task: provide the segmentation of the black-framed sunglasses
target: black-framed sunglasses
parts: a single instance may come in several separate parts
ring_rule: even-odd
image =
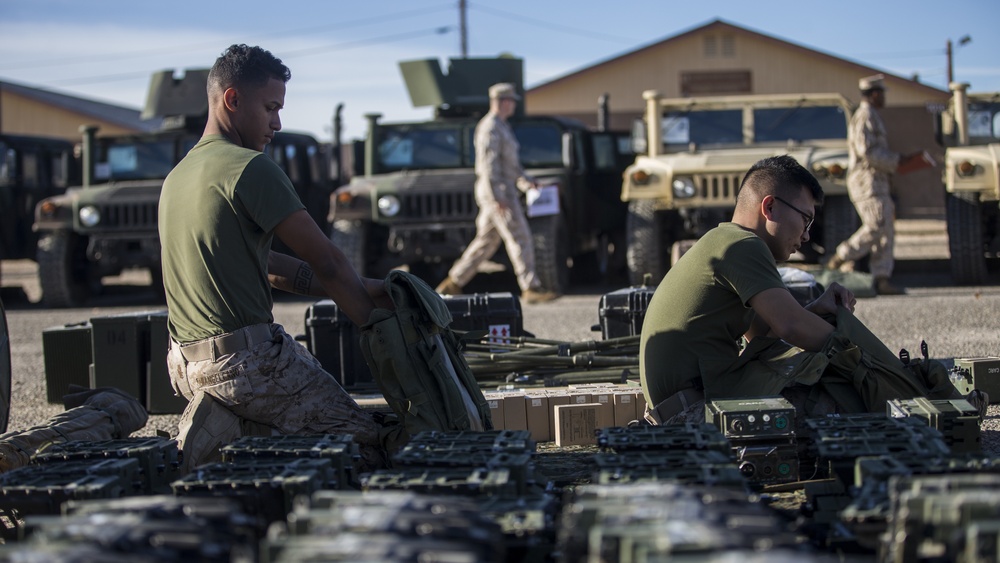
[[[803,217],[806,223],[805,226],[805,231],[808,231],[812,225],[816,217],[801,210],[787,201],[777,196],[773,196],[775,200],[779,201],[798,213]]]

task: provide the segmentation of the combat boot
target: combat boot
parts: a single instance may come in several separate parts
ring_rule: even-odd
[[[893,285],[887,277],[880,276],[875,279],[875,289],[878,295],[900,295],[905,294],[905,290]]]
[[[825,269],[834,271],[838,270],[845,264],[845,260],[841,258],[834,252],[825,263],[824,266]]]
[[[221,448],[235,441],[244,435],[240,418],[205,392],[197,392],[183,413],[179,425],[177,438],[178,446],[182,453],[182,462],[179,469],[182,476],[195,468],[203,464],[221,461]]]
[[[440,283],[435,290],[438,293],[444,295],[458,295],[462,293],[462,287],[458,284],[449,276]]]
[[[557,293],[549,291],[543,290],[528,289],[521,293],[521,298],[525,303],[532,304],[542,303],[554,300],[560,296]]]

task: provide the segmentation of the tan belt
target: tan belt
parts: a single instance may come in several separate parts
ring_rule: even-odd
[[[686,388],[678,392],[650,408],[648,404],[643,417],[651,424],[656,425],[663,424],[674,416],[685,410],[692,404],[705,399],[703,392],[693,388]]]
[[[232,332],[200,340],[192,343],[179,346],[179,350],[186,361],[191,362],[210,360],[214,361],[222,356],[250,349],[254,346],[262,342],[268,341],[272,339],[270,324],[262,323],[245,327]]]

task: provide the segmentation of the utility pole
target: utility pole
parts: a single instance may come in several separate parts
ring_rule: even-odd
[[[953,64],[953,45],[951,39],[948,39],[946,45],[947,71],[947,80],[948,84],[954,81]],[[962,46],[971,42],[971,36],[965,35],[958,40],[958,46]]]
[[[466,16],[467,8],[467,4],[466,0],[459,0],[460,20],[460,34],[461,56],[463,58],[468,58],[467,28],[467,20]]]

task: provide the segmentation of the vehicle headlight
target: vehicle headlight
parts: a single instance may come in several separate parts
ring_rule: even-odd
[[[644,185],[650,183],[651,176],[644,170],[639,169],[634,171],[630,174],[630,178],[635,185]]]
[[[685,199],[693,197],[696,195],[696,190],[692,178],[675,178],[672,185],[674,196],[679,199]]]
[[[956,166],[956,170],[959,175],[965,177],[971,176],[975,174],[977,170],[977,165],[967,160],[959,162]]]
[[[380,213],[387,217],[393,217],[399,214],[401,208],[401,204],[398,198],[392,195],[379,197],[377,204]]]
[[[96,206],[88,205],[79,209],[79,219],[81,224],[86,227],[91,228],[99,224],[101,220],[100,212]]]

